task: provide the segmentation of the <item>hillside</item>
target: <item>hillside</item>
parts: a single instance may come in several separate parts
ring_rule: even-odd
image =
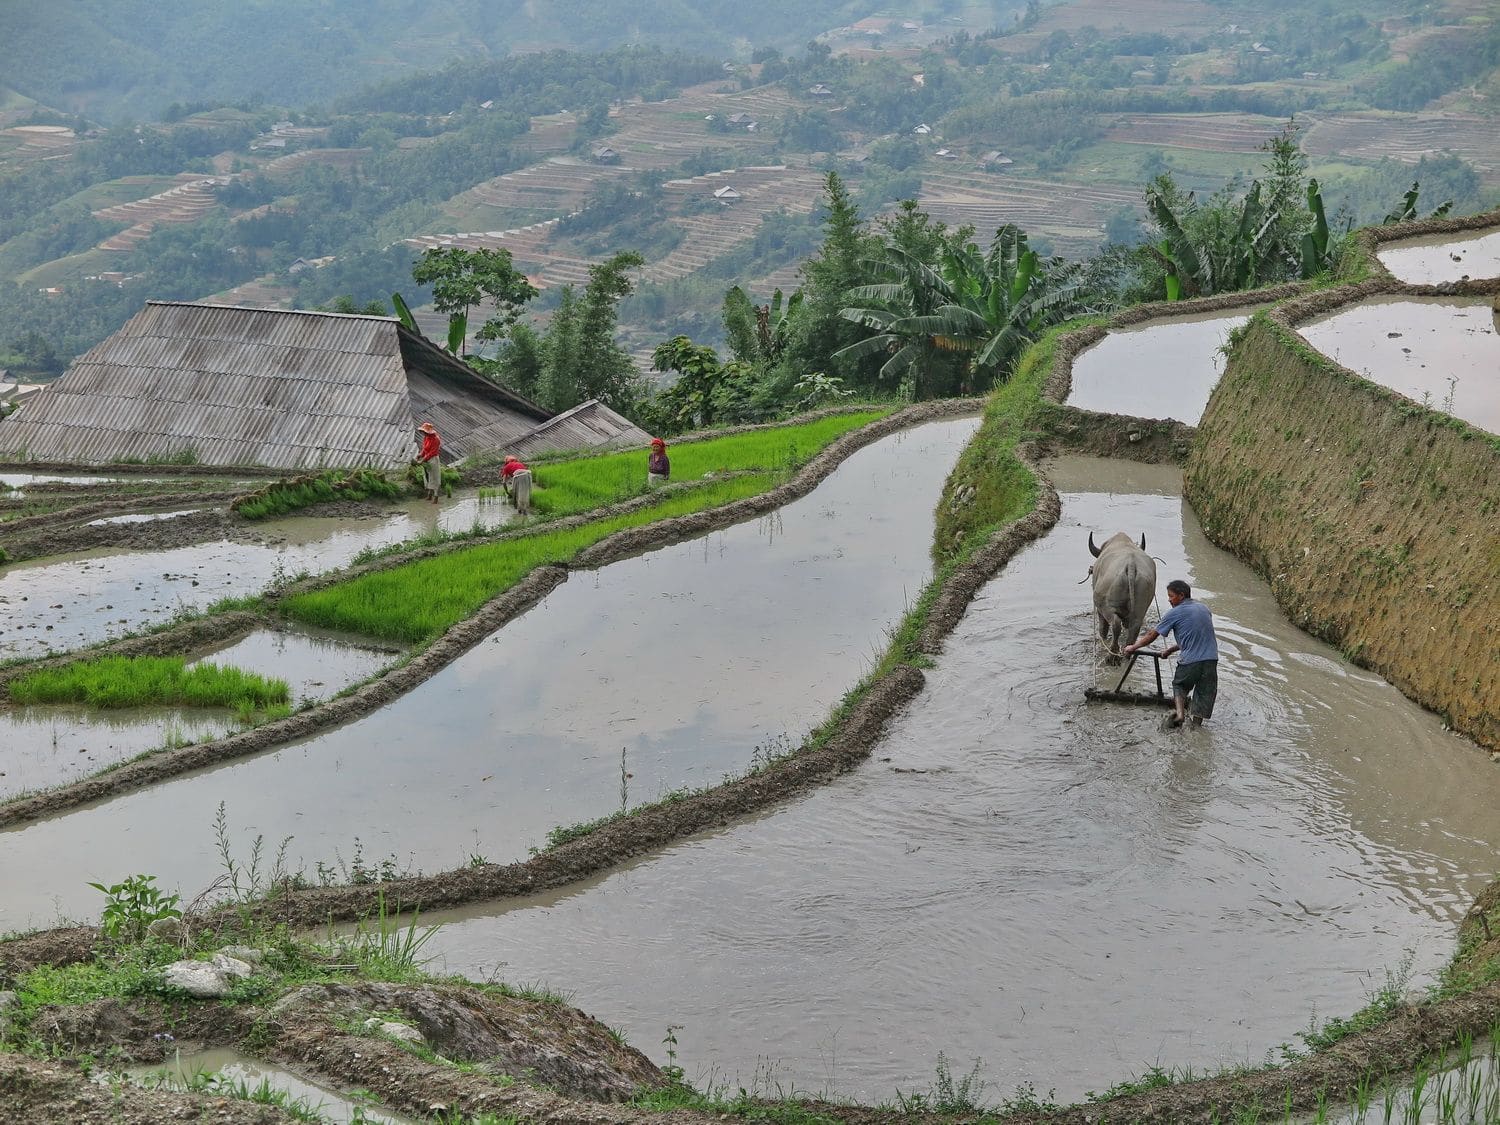
[[[551,51],[505,59],[477,58],[377,81],[323,109],[217,109],[183,114],[171,123],[79,133],[65,125],[11,124],[0,136],[0,287],[14,282],[0,308],[0,363],[47,372],[117,328],[148,297],[307,307],[347,298],[362,306],[399,290],[419,302],[409,265],[424,247],[503,247],[543,293],[530,311],[544,321],[564,286],[584,283],[590,265],[628,248],[646,259],[621,310],[624,343],[638,357],[676,333],[719,344],[724,290],[738,284],[759,301],[798,284],[798,266],[819,243],[822,175],[833,168],[850,184],[866,218],[913,198],[933,218],[986,239],[1002,223],[1018,223],[1041,249],[1077,258],[1142,237],[1144,184],[1162,173],[1206,197],[1260,170],[1266,144],[1292,117],[1335,222],[1378,222],[1416,178],[1430,207],[1450,198],[1459,214],[1500,197],[1500,22],[1488,8],[1456,0],[1416,21],[1399,5],[1327,4],[1310,13],[1279,3],[1135,0],[1128,12],[1099,0],[1079,0],[1034,11],[1001,34],[978,23],[991,9],[921,20],[867,19],[832,27],[800,54],[757,48],[750,63],[628,46],[596,55]]]
[[[751,42],[791,47],[840,22],[872,13],[879,6],[864,0],[798,2],[769,0],[750,6],[719,0],[656,0],[647,6],[600,0],[539,4],[516,0],[315,0],[254,0],[245,4],[166,5],[140,0],[54,0],[45,4],[0,5],[0,43],[5,43],[5,83],[24,96],[68,113],[82,113],[104,122],[157,117],[173,103],[214,105],[258,100],[296,106],[338,97],[383,76],[428,69],[456,58],[495,57],[554,48],[601,50],[624,43],[658,43],[718,55],[735,54]]]

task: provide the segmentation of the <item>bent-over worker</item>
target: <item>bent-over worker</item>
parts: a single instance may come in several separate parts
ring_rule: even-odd
[[[528,467],[514,455],[507,455],[501,470],[501,481],[503,489],[514,505],[518,513],[525,514],[529,512],[532,483],[532,474]]]
[[[1211,611],[1202,603],[1192,599],[1190,586],[1180,578],[1167,583],[1167,596],[1171,607],[1143,637],[1122,649],[1126,655],[1134,654],[1165,634],[1172,633],[1177,643],[1163,651],[1164,656],[1180,650],[1181,657],[1173,677],[1173,699],[1176,715],[1171,725],[1180,726],[1188,719],[1195,728],[1212,716],[1217,692],[1217,669],[1218,651]]]

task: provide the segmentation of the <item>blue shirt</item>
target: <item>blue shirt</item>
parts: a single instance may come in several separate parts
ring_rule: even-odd
[[[1175,640],[1181,651],[1179,659],[1183,664],[1218,659],[1218,653],[1211,612],[1205,605],[1190,598],[1186,598],[1163,615],[1154,627],[1159,635],[1174,634]]]

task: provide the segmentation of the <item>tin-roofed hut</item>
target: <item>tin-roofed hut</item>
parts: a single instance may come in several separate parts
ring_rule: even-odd
[[[76,360],[65,374],[32,397],[23,410],[0,425],[0,458],[98,465],[124,461],[186,461],[215,466],[258,466],[289,470],[352,466],[401,467],[412,456],[416,424],[430,419],[442,435],[444,461],[456,461],[484,451],[526,447],[532,452],[590,445],[644,445],[650,436],[607,407],[593,400],[559,416],[478,374],[455,357],[388,317],[150,301],[126,326]],[[569,416],[588,418],[589,425],[558,425]]]

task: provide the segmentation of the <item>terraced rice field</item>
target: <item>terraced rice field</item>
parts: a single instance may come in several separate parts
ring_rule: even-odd
[[[1451,152],[1472,163],[1488,185],[1500,184],[1500,118],[1460,114],[1392,114],[1372,112],[1330,115],[1308,114],[1309,125],[1303,137],[1303,149],[1314,158],[1335,156],[1374,161],[1389,158],[1413,165],[1424,157]]]
[[[1248,153],[1256,151],[1285,124],[1280,119],[1249,114],[1227,113],[1204,114],[1123,114],[1111,125],[1106,135],[1107,140],[1122,143],[1228,153]]]
[[[259,168],[261,174],[273,177],[287,177],[306,167],[314,165],[328,166],[346,170],[355,168],[362,158],[372,151],[368,148],[312,148],[275,157]]]
[[[126,222],[130,226],[100,243],[98,249],[110,251],[131,251],[160,224],[193,222],[202,217],[216,205],[216,189],[224,180],[185,172],[179,176],[177,185],[147,198],[92,211],[93,218],[108,222]]]
[[[1101,242],[1103,226],[1110,214],[1122,206],[1139,207],[1139,189],[1098,185],[1090,186],[1020,178],[1005,174],[954,170],[925,173],[919,200],[930,216],[953,225],[972,224],[982,242],[1004,223],[1014,223],[1034,236],[1045,236],[1059,253],[1076,254],[1090,251]]]

